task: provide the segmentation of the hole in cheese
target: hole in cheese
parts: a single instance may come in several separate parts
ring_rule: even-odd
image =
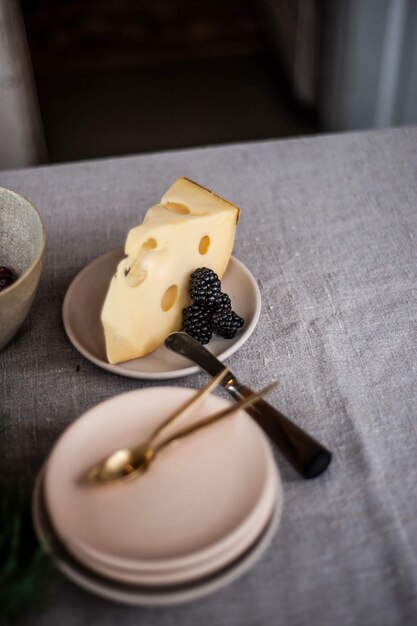
[[[142,249],[142,250],[146,250],[155,249],[157,246],[157,242],[154,238],[150,238],[143,244]]]
[[[131,287],[137,287],[145,280],[147,276],[147,271],[143,270],[137,265],[133,264],[130,269],[125,271],[125,277],[127,284]]]
[[[161,307],[164,312],[169,311],[175,303],[177,299],[178,295],[178,285],[171,285],[165,292],[162,298],[161,303]]]
[[[190,213],[190,209],[185,205],[180,203],[170,202],[166,202],[165,206],[170,212],[183,215],[188,214]]]
[[[208,252],[210,245],[210,237],[206,235],[201,238],[199,245],[199,252],[202,256]]]
[[[124,275],[127,280],[128,284],[132,287],[136,287],[144,281],[147,276],[147,271],[142,268],[141,264],[143,260],[146,255],[150,250],[154,250],[157,246],[157,241],[153,238],[149,238],[141,247],[139,253],[133,261],[130,267],[125,267]]]

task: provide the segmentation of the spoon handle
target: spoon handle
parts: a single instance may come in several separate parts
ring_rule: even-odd
[[[157,426],[144,443],[128,448],[124,448],[116,450],[89,469],[81,476],[81,482],[90,483],[94,484],[99,483],[115,482],[122,478],[132,477],[139,472],[140,467],[131,469],[132,463],[132,458],[140,459],[142,465],[144,458],[144,449],[147,456],[146,462],[150,463],[153,458],[155,447],[152,442],[171,424],[176,420],[184,415],[201,401],[213,388],[217,386],[228,372],[227,366],[203,387],[195,392],[192,396],[172,412],[162,423]],[[119,476],[121,468],[126,470],[125,473]],[[110,464],[112,468],[110,475],[107,468]]]
[[[151,445],[152,441],[166,429],[171,424],[180,417],[184,416],[187,413],[195,406],[217,386],[228,372],[229,368],[226,367],[208,382],[205,386],[200,389],[181,405],[162,422],[151,434],[148,440],[148,445]]]
[[[258,392],[250,392],[242,399],[228,407],[222,410],[210,415],[203,419],[177,432],[160,443],[152,449],[152,461],[157,454],[169,445],[194,433],[230,415],[240,409],[246,409],[258,401],[271,390],[276,387],[277,383],[275,381]]]

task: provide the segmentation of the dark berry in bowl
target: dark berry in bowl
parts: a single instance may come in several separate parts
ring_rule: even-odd
[[[5,266],[1,266],[0,264],[0,276],[10,276],[14,277],[14,272],[10,269]]]
[[[4,266],[0,266],[0,291],[1,291],[6,288],[13,284],[16,280],[16,277],[13,271],[8,268]]]

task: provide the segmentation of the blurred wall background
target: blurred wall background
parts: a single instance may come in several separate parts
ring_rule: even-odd
[[[210,144],[417,123],[417,3],[412,0],[151,0],[0,0],[0,167],[19,167],[41,162],[55,162]]]

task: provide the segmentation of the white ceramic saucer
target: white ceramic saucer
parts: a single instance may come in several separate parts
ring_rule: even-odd
[[[279,525],[283,503],[279,502],[265,528],[253,546],[227,567],[213,575],[187,584],[169,588],[163,587],[155,588],[118,582],[109,579],[96,573],[79,562],[68,552],[57,536],[51,523],[44,503],[43,492],[43,477],[42,472],[37,479],[33,495],[32,512],[35,530],[39,540],[46,550],[52,554],[56,566],[67,578],[84,589],[107,600],[129,605],[138,606],[160,607],[176,605],[196,600],[215,592],[236,580],[251,569],[262,556],[270,545]]]
[[[149,587],[175,586],[179,584],[190,583],[194,581],[214,574],[235,561],[253,545],[260,537],[272,515],[273,511],[277,506],[277,482],[276,477],[270,484],[269,503],[265,502],[257,517],[244,537],[219,554],[214,557],[210,557],[202,562],[186,567],[176,569],[166,572],[157,572],[135,571],[131,569],[116,568],[92,559],[89,554],[84,553],[77,547],[67,544],[67,549],[74,555],[76,559],[90,569],[104,576],[117,581],[141,585]]]
[[[176,387],[163,387],[137,390],[114,397],[96,406],[73,423],[60,438],[52,451],[46,467],[45,482],[46,501],[51,519],[60,538],[88,548],[88,554],[96,554],[98,559],[112,566],[150,571],[165,571],[198,563],[229,548],[237,536],[244,536],[268,487],[272,454],[265,435],[243,410],[165,450],[145,474],[132,482],[104,487],[82,486],[78,479],[92,465],[115,450],[144,440],[157,424],[195,392],[191,389]],[[166,435],[230,404],[225,399],[210,394],[192,411],[168,429]],[[279,480],[278,496],[282,502],[282,487]]]
[[[256,515],[252,519],[243,536],[237,536],[236,540],[221,552],[207,557],[203,560],[180,567],[150,571],[138,569],[116,567],[96,558],[76,545],[72,544],[69,540],[65,542],[68,550],[74,555],[76,559],[91,569],[106,577],[122,582],[151,586],[168,586],[191,582],[197,579],[211,575],[232,563],[251,547],[261,535],[272,515],[273,511],[278,505],[278,501],[282,501],[279,489],[276,465],[271,461],[270,468],[271,474],[264,497],[257,508]]]
[[[115,365],[109,364],[106,358],[104,336],[100,319],[101,310],[110,280],[118,263],[124,256],[123,248],[118,248],[99,257],[86,266],[74,279],[68,289],[63,304],[63,322],[68,337],[78,351],[90,361],[107,370],[117,374],[140,379],[166,379],[187,376],[200,370],[197,366],[189,366],[189,361],[162,346],[147,356]],[[230,295],[233,307],[245,321],[245,325],[233,340],[228,340],[215,336],[208,345],[208,349],[220,358],[227,358],[240,348],[254,331],[260,315],[261,299],[258,286],[250,271],[233,256],[222,280],[222,289]]]

